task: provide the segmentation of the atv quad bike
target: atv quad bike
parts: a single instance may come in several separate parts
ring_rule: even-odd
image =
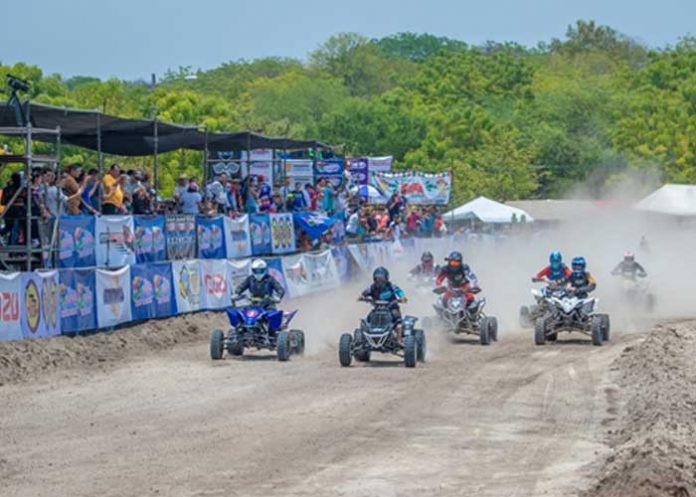
[[[524,305],[520,307],[519,318],[519,324],[521,328],[526,329],[533,328],[536,320],[546,314],[549,310],[547,297],[552,296],[562,296],[566,290],[561,283],[552,281],[542,278],[532,278],[532,282],[537,283],[549,283],[546,287],[539,289],[534,288],[530,291],[536,303],[529,306]]]
[[[466,292],[479,293],[479,288],[475,287],[464,290],[456,288],[451,289],[452,294],[445,307],[442,296],[433,305],[437,318],[445,327],[447,331],[456,334],[468,334],[478,336],[480,341],[481,345],[488,345],[493,341],[497,341],[498,335],[498,323],[495,317],[486,315],[484,311],[486,299],[477,299],[467,306]],[[443,287],[434,288],[433,293],[441,296],[448,290]]]
[[[550,295],[545,298],[548,311],[536,320],[534,330],[534,340],[536,345],[542,345],[549,341],[556,341],[559,332],[563,331],[570,332],[579,332],[591,337],[592,344],[599,346],[610,339],[610,320],[608,315],[599,313],[598,308],[599,299],[593,298],[581,298],[572,293],[567,291],[560,295]]]

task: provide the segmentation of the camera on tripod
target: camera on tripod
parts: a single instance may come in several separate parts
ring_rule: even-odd
[[[7,73],[7,83],[11,89],[15,92],[28,92],[30,88],[29,82],[25,80]]]

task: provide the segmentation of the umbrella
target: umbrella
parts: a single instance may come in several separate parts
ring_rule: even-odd
[[[363,197],[372,200],[382,201],[386,201],[385,197],[381,194],[379,190],[373,186],[369,185],[354,186],[350,191],[353,195],[358,194]]]

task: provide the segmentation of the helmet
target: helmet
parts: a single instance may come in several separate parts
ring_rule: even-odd
[[[575,272],[581,272],[585,270],[586,266],[586,261],[584,257],[574,257],[572,260],[572,270]]]
[[[463,258],[462,254],[461,253],[457,251],[452,251],[446,259],[450,267],[458,267],[462,266]]]
[[[268,270],[267,265],[265,261],[261,259],[255,259],[251,265],[251,270],[252,274],[257,280],[261,280],[268,274]]]
[[[379,267],[374,270],[373,275],[373,281],[376,285],[381,286],[385,285],[389,280],[389,273],[387,269],[383,267]]]
[[[635,257],[633,253],[629,251],[628,251],[624,253],[624,260],[627,262],[633,262],[635,259]]]
[[[434,258],[433,257],[432,253],[428,251],[425,252],[424,251],[421,257],[421,261],[425,263],[429,263],[433,261]]]
[[[560,252],[558,251],[552,251],[549,257],[549,260],[550,264],[553,269],[557,269],[561,266],[562,262],[562,256]]]

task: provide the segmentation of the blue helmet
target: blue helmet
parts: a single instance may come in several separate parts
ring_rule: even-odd
[[[559,251],[555,251],[550,254],[549,259],[550,264],[553,269],[557,269],[561,267],[562,261],[562,256],[560,252]]]
[[[575,272],[582,272],[585,270],[586,266],[586,261],[584,257],[580,256],[578,257],[574,257],[572,260],[572,270]]]

